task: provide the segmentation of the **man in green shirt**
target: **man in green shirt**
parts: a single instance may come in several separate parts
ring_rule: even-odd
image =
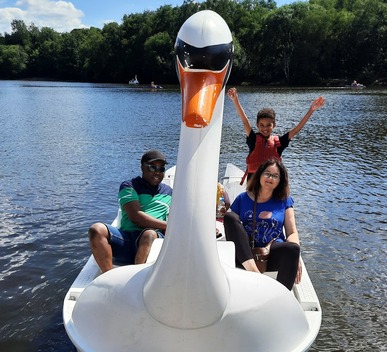
[[[91,226],[88,233],[93,256],[103,273],[113,268],[113,260],[119,264],[140,264],[145,262],[149,254],[152,243],[158,237],[163,238],[167,224],[167,219],[171,202],[172,188],[162,182],[167,162],[164,155],[159,150],[151,150],[142,155],[141,164],[142,175],[121,183],[118,196],[122,216],[119,228],[108,224],[96,223]]]

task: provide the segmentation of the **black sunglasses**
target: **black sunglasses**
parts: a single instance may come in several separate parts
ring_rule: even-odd
[[[148,170],[151,172],[159,172],[163,173],[165,172],[165,168],[164,166],[160,166],[148,164],[145,163],[144,165],[147,166]]]
[[[234,50],[233,43],[226,43],[217,45],[213,45],[201,48],[198,48],[189,44],[178,38],[177,39],[175,45],[175,53],[183,68],[198,69],[205,69],[215,71],[220,71],[224,69],[228,63],[232,61],[233,53]]]

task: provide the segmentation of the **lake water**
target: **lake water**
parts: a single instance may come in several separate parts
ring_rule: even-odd
[[[0,351],[75,351],[62,324],[62,305],[65,294],[90,254],[86,232],[90,224],[97,221],[112,222],[117,210],[116,196],[121,181],[140,173],[139,161],[144,151],[153,148],[161,149],[173,165],[176,161],[180,128],[181,102],[179,87],[168,87],[161,91],[134,88],[124,85],[115,85],[44,82],[0,81]],[[386,307],[387,299],[387,212],[386,207],[387,185],[386,157],[387,151],[387,90],[370,89],[358,90],[334,89],[277,89],[239,88],[240,99],[253,124],[258,109],[265,106],[273,107],[277,113],[276,134],[281,134],[295,126],[307,110],[312,100],[322,94],[326,99],[326,106],[314,114],[301,132],[284,152],[283,158],[291,177],[291,190],[295,201],[296,219],[302,243],[302,253],[322,306],[323,318],[321,330],[311,350],[316,351],[387,351]],[[230,100],[226,97],[220,160],[220,177],[229,161],[243,168],[247,150],[242,125]]]

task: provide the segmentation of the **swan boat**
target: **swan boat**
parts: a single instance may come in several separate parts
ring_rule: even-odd
[[[138,85],[139,83],[138,78],[137,80],[137,75],[135,75],[135,78],[130,80],[129,80],[128,84],[133,85]]]
[[[225,87],[231,68],[233,48],[231,34],[225,21],[213,11],[205,10],[192,15],[182,26],[176,40],[176,62],[182,95],[182,121],[176,167],[166,173],[165,181],[173,186],[173,195],[165,240],[155,240],[146,264],[122,266],[101,274],[92,255],[65,296],[63,310],[64,327],[78,351],[130,351],[134,352],[167,351],[197,352],[306,351],[316,338],[321,324],[321,308],[305,267],[301,283],[292,292],[268,276],[242,270],[235,267],[235,251],[233,243],[215,239],[216,227],[222,224],[215,222],[216,195]],[[241,181],[236,166],[228,165],[222,181],[231,197],[243,190],[234,183]]]

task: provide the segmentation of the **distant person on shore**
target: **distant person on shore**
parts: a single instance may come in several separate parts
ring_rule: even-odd
[[[325,105],[325,99],[321,96],[314,100],[305,116],[301,120],[296,127],[291,130],[280,137],[271,135],[273,130],[276,125],[276,114],[274,110],[270,108],[264,108],[259,111],[257,115],[256,125],[258,129],[258,133],[254,132],[250,123],[240,103],[236,88],[230,88],[227,93],[229,97],[233,102],[236,108],[238,114],[243,124],[245,132],[247,137],[246,142],[249,148],[249,154],[246,159],[247,167],[245,174],[242,179],[241,185],[247,176],[248,180],[261,164],[272,158],[276,158],[280,160],[283,150],[288,147],[289,143],[293,138],[303,127],[312,115],[314,111]]]
[[[159,150],[150,150],[143,155],[141,161],[142,175],[121,183],[118,196],[122,217],[119,228],[103,223],[96,223],[91,226],[88,233],[92,252],[96,261],[103,273],[113,268],[113,259],[121,264],[138,264],[145,263],[149,254],[153,241],[157,238],[163,238],[167,224],[167,219],[171,202],[172,188],[162,182],[167,162],[164,155]]]

